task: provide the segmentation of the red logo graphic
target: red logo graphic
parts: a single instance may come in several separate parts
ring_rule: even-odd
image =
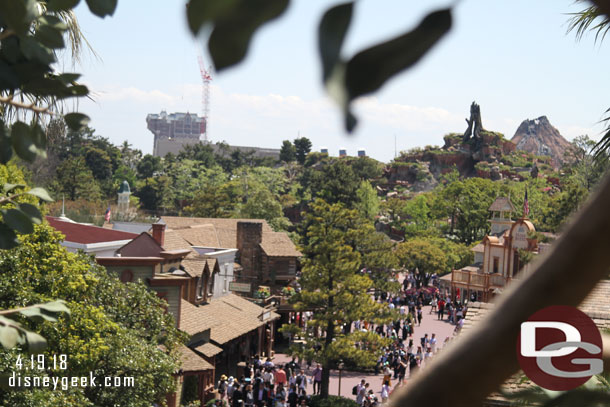
[[[602,341],[600,332],[591,318],[576,308],[568,306],[551,306],[534,313],[527,321],[521,324],[521,329],[517,344],[517,352],[519,363],[527,377],[538,385],[549,390],[564,391],[573,389],[585,383],[595,374],[599,374],[603,371],[602,350]]]

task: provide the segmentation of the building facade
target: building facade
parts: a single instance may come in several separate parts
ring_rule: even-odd
[[[499,196],[490,207],[491,217],[490,221],[491,227],[490,234],[486,235],[480,243],[472,249],[475,254],[474,264],[458,270],[453,270],[451,276],[451,290],[453,298],[457,298],[488,302],[496,295],[500,293],[511,280],[520,278],[529,272],[529,260],[534,256],[545,250],[548,245],[538,243],[535,233],[535,226],[526,218],[511,220],[511,214],[516,210],[508,198]]]
[[[192,113],[173,113],[169,114],[164,111],[158,114],[148,114],[146,118],[147,127],[154,135],[153,155],[163,157],[168,153],[177,154],[187,145],[192,144],[196,144],[200,142],[200,136],[205,133],[206,124],[204,118]]]

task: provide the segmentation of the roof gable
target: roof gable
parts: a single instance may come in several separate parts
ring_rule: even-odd
[[[206,305],[196,306],[183,299],[181,308],[180,329],[192,336],[211,328],[210,337],[213,342],[222,345],[263,325],[272,320],[279,318],[279,314],[270,311],[270,318],[263,322],[260,317],[265,310],[261,307],[245,299],[234,294],[229,294],[219,298],[214,298]]]
[[[514,212],[515,208],[512,203],[508,197],[497,197],[496,199],[489,208],[488,210],[490,211],[499,212]]]
[[[160,252],[164,250],[153,237],[146,232],[143,232],[128,243],[121,247],[118,251],[123,257],[158,257]]]
[[[165,216],[161,218],[166,224],[169,230],[166,231],[166,243],[168,238],[168,233],[177,235],[183,240],[193,246],[211,247],[229,249],[233,249],[237,248],[237,226],[239,222],[262,223],[262,240],[260,247],[267,256],[276,257],[300,257],[302,256],[286,232],[274,232],[265,220],[261,219],[206,218],[189,218]]]

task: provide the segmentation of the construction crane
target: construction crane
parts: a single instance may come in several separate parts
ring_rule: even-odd
[[[198,59],[202,82],[202,122],[201,127],[200,134],[204,136],[203,140],[206,142],[209,141],[209,122],[210,100],[210,83],[212,79],[211,72],[212,68],[210,65],[206,70],[203,59],[200,55]]]

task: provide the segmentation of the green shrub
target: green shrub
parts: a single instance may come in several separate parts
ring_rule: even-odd
[[[312,396],[307,406],[314,407],[358,407],[358,404],[353,400],[348,398],[336,396],[329,396],[326,398],[319,396]]]

